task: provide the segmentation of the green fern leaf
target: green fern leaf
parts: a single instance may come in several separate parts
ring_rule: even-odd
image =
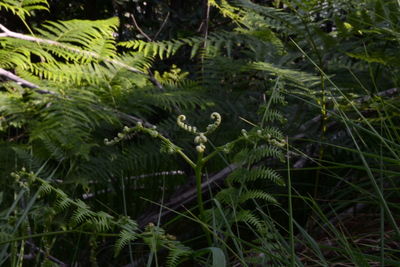
[[[239,200],[240,203],[243,203],[248,200],[257,199],[261,199],[271,203],[276,204],[278,203],[276,199],[274,197],[267,193],[263,191],[257,190],[252,190],[244,192],[240,195]]]
[[[176,242],[174,242],[174,243],[168,246],[169,252],[167,258],[167,266],[172,267],[178,266],[182,258],[189,256],[192,253],[191,249],[185,246],[180,243]]]
[[[30,16],[32,11],[39,10],[43,10],[48,11],[49,5],[47,1],[48,0],[1,0],[0,3],[0,10],[4,9],[5,10],[10,12],[18,16],[24,21],[26,16]]]
[[[245,183],[250,181],[254,181],[258,179],[266,179],[270,180],[278,185],[282,186],[286,185],[285,184],[280,175],[274,170],[273,169],[261,166],[262,167],[256,167],[249,170],[243,168],[239,168],[229,175],[228,180],[230,182],[236,182]]]
[[[239,210],[241,211],[237,212],[235,220],[238,222],[245,222],[254,227],[259,231],[262,231],[263,229],[263,225],[260,219],[250,211],[246,210]]]

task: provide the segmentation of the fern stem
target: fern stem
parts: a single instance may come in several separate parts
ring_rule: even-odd
[[[194,169],[195,169],[197,165],[181,150],[180,149],[175,152],[177,153]],[[157,137],[159,138],[166,143],[170,145],[175,146],[169,139],[160,134],[159,133]]]
[[[204,224],[205,222],[205,215],[204,204],[202,194],[202,169],[204,165],[203,157],[203,153],[198,153],[198,159],[194,169],[195,173],[196,180],[197,198],[198,206],[199,204],[200,219]],[[206,236],[207,242],[210,247],[212,244],[211,237],[209,232],[205,225],[202,224],[202,228]]]
[[[232,147],[237,143],[244,139],[243,137],[239,137],[239,138],[224,145],[218,147],[214,147],[214,151],[207,155],[206,157],[202,158],[202,164],[204,164],[210,160],[212,158],[218,154],[222,151],[223,151],[226,146],[232,146]]]

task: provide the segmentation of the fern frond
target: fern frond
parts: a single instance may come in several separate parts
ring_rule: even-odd
[[[131,242],[135,241],[139,236],[137,232],[138,228],[137,223],[130,219],[129,217],[123,216],[115,223],[120,226],[122,229],[119,234],[119,237],[115,243],[114,256],[118,256],[121,251],[125,246]]]
[[[47,195],[51,193],[53,189],[53,187],[48,183],[45,183],[41,184],[41,185],[38,190],[39,195]]]
[[[260,219],[250,211],[248,210],[239,210],[241,211],[237,212],[235,219],[235,221],[240,222],[245,222],[254,227],[259,231],[262,231],[263,229],[263,225]]]
[[[59,51],[58,57],[59,56],[67,57],[68,53],[64,53],[60,48],[68,49],[67,43],[71,48],[78,49],[78,46],[85,51],[93,52],[99,55],[103,58],[111,58],[116,57],[116,52],[113,34],[117,29],[119,23],[118,18],[115,17],[110,19],[93,21],[89,20],[75,20],[55,22],[49,22],[36,29],[35,30],[41,34],[43,38],[57,42],[65,46],[57,46],[56,43],[47,43],[50,45],[47,49],[51,49],[55,52]],[[82,56],[91,54],[85,52]]]
[[[193,37],[195,38],[186,38],[175,40],[170,41],[148,42],[141,40],[137,40],[122,42],[118,43],[118,47],[119,46],[135,50],[142,53],[146,56],[153,56],[153,57],[157,56],[161,59],[168,58],[174,55],[179,49],[185,45],[189,45],[191,46],[197,43],[201,42],[200,38]],[[192,53],[196,53],[197,49],[194,48]]]
[[[171,245],[168,246],[169,252],[167,258],[167,266],[172,267],[178,266],[178,263],[179,265],[181,259],[188,256],[192,253],[191,249],[178,242],[174,241]]]
[[[88,64],[68,63],[70,64],[58,63],[55,64],[51,63],[36,63],[31,65],[29,71],[38,77],[42,79],[46,79],[55,82],[60,82],[68,84],[72,84],[81,85],[84,83],[92,85],[97,85],[105,79],[107,74],[113,73],[110,70],[96,64]]]
[[[70,207],[73,202],[65,195],[58,195],[58,198],[55,204],[55,206],[58,211],[62,211],[68,209],[66,208]]]
[[[89,21],[75,20],[60,22],[50,22],[37,31],[43,36],[39,37],[26,35],[13,32],[1,26],[4,32],[0,34],[0,40],[1,46],[6,47],[10,53],[5,53],[4,50],[0,50],[0,59],[5,59],[0,65],[12,69],[17,67],[23,70],[28,70],[34,74],[51,80],[62,81],[74,80],[78,83],[84,78],[90,81],[95,80],[96,75],[100,78],[107,76],[108,69],[115,70],[122,68],[135,73],[146,75],[146,73],[124,62],[127,59],[121,59],[117,52],[113,35],[119,22],[117,18],[112,18],[107,20]],[[32,56],[36,56],[40,58],[40,62],[34,64],[30,61]]]
[[[141,40],[136,40],[118,43],[119,46],[134,50],[142,53],[146,56],[157,56],[161,59],[169,58],[177,53],[180,48],[186,46],[191,48],[190,55],[190,59],[201,53],[205,55],[217,55],[221,52],[225,52],[230,57],[235,50],[240,46],[243,46],[256,52],[264,53],[266,51],[265,47],[272,48],[267,45],[272,44],[277,51],[282,51],[282,44],[271,31],[266,30],[252,31],[247,31],[242,29],[235,32],[231,32],[223,31],[210,33],[207,39],[207,50],[202,52],[202,45],[204,41],[202,37],[195,37],[178,39],[170,41],[149,42]]]
[[[268,145],[266,146],[259,146],[251,150],[247,156],[247,158],[245,162],[251,165],[258,162],[263,159],[268,158],[266,157],[271,157],[280,159],[282,162],[284,159],[284,155],[281,149],[280,149],[275,146]]]
[[[261,131],[263,136],[267,136],[269,135],[273,138],[278,140],[282,140],[284,135],[283,134],[281,130],[279,128],[271,126],[267,126],[269,127],[264,127]]]
[[[217,0],[211,0],[210,3],[210,5],[214,6],[219,9],[219,10],[222,14],[224,17],[228,17],[232,20],[236,22],[240,22],[243,14],[242,14],[240,9],[230,4],[229,3],[227,0],[215,1]]]
[[[251,64],[250,64],[249,68],[268,72],[275,76],[281,77],[296,84],[302,85],[303,86],[307,85],[308,87],[313,86],[314,86],[320,82],[319,77],[303,72],[285,68],[279,67],[267,62],[255,62]]]
[[[280,175],[274,170],[270,168],[264,167],[255,167],[249,170],[242,168],[240,168],[236,170],[228,176],[228,180],[231,182],[236,182],[245,183],[250,181],[254,181],[258,179],[266,179],[270,180],[276,184],[282,186],[286,185],[285,184]]]
[[[21,46],[18,45],[22,42],[14,42],[8,41],[7,45],[4,49],[0,49],[0,67],[6,69],[12,69],[16,66],[20,66],[22,68],[26,69],[32,66],[30,57],[31,53],[37,52],[37,55],[42,56],[49,56],[45,51],[33,49],[29,52]]]
[[[234,160],[234,161],[239,163],[242,164],[247,164],[252,165],[262,160],[263,159],[270,157],[279,159],[280,161],[284,161],[284,155],[281,149],[275,146],[267,145],[263,145],[265,146],[259,146],[255,148],[251,149],[246,148],[241,150],[235,155]]]
[[[234,3],[238,6],[242,8],[242,12],[246,13],[246,18],[251,18],[252,13],[254,12],[263,16],[263,22],[267,24],[271,28],[275,30],[281,31],[283,30],[289,33],[293,33],[300,32],[304,30],[304,26],[301,20],[297,16],[292,13],[287,12],[281,9],[256,4],[248,0],[235,0]]]
[[[131,242],[135,241],[138,237],[136,233],[136,232],[131,231],[126,229],[124,229],[119,233],[119,237],[115,243],[115,247],[114,254],[115,257],[119,255],[122,249]]]
[[[227,188],[226,188],[217,193],[215,197],[219,202],[229,205],[234,205],[236,202],[237,204],[238,199],[237,197],[239,193],[239,191],[237,188],[233,187],[229,187]]]
[[[77,206],[71,218],[71,220],[74,224],[78,224],[77,225],[85,222],[93,217],[93,213],[89,210],[89,206],[86,205],[83,201],[79,200],[78,199],[75,203]]]
[[[26,16],[30,16],[32,11],[39,10],[43,10],[48,11],[49,9],[49,5],[47,1],[48,0],[1,0],[0,3],[0,10],[2,10],[3,9],[12,13],[23,19],[24,21]]]
[[[112,225],[113,220],[112,222],[113,217],[107,213],[106,213],[102,211],[94,213],[96,214],[92,217],[90,221],[93,226],[95,227],[96,231],[103,232],[110,230]]]
[[[281,123],[287,122],[285,117],[280,111],[276,110],[272,110],[267,107],[269,106],[264,105],[260,105],[260,108],[259,113],[262,114],[264,120],[270,122],[275,122],[277,121]]]
[[[240,195],[239,200],[240,203],[244,203],[246,201],[254,199],[261,199],[271,203],[276,204],[278,203],[276,199],[271,195],[263,191],[257,190],[250,190],[245,192]]]

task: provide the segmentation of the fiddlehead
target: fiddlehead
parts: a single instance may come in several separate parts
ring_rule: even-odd
[[[177,125],[186,131],[191,133],[196,134],[197,132],[197,127],[192,126],[184,122],[186,121],[186,115],[179,115],[177,118]]]
[[[213,132],[218,128],[220,124],[222,119],[220,114],[214,111],[211,115],[211,119],[215,120],[214,121],[214,122],[208,125],[205,132],[199,132],[197,131],[197,127],[189,125],[185,123],[186,117],[185,115],[179,115],[177,118],[177,125],[183,129],[191,133],[196,134],[194,141],[196,145],[196,149],[198,153],[202,153],[206,150],[204,149],[206,148],[204,144],[208,141],[206,135],[207,135]]]
[[[205,134],[209,134],[213,132],[218,128],[220,124],[222,119],[220,114],[216,112],[213,112],[211,115],[211,119],[213,119],[215,120],[214,123],[210,124],[207,126]]]

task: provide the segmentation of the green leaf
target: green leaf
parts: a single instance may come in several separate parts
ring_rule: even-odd
[[[225,255],[221,249],[217,247],[208,247],[197,251],[195,254],[196,256],[200,256],[209,252],[210,253],[212,253],[212,267],[222,267],[226,266],[226,260]]]

